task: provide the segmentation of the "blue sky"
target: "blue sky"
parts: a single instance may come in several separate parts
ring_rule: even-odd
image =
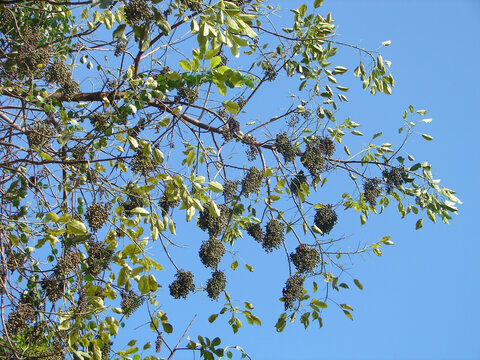
[[[331,11],[338,27],[338,40],[375,50],[384,40],[392,40],[392,45],[382,50],[384,59],[391,60],[396,83],[392,97],[378,95],[374,97],[360,91],[360,82],[349,94],[350,103],[344,112],[362,124],[362,131],[371,135],[379,129],[399,143],[393,136],[402,123],[401,115],[408,105],[426,109],[434,121],[421,129],[435,137],[432,143],[416,138],[407,145],[419,161],[427,160],[433,164],[433,173],[447,187],[455,190],[462,202],[459,215],[452,220],[450,225],[426,223],[421,230],[414,231],[415,218],[400,219],[399,214],[389,210],[384,216],[372,217],[360,234],[346,231],[356,241],[373,241],[389,233],[396,245],[385,249],[383,257],[367,256],[353,258],[350,272],[364,284],[364,291],[352,288],[337,295],[338,301],[354,306],[353,323],[338,309],[331,307],[324,314],[324,326],[321,330],[313,324],[306,332],[300,323],[290,324],[282,334],[276,333],[273,326],[282,306],[269,294],[269,290],[282,287],[285,277],[273,258],[257,258],[255,276],[243,271],[242,300],[252,299],[263,322],[261,327],[244,326],[235,337],[225,325],[211,327],[205,320],[205,315],[194,322],[190,334],[201,333],[213,336],[221,330],[224,344],[240,344],[255,359],[479,359],[478,326],[480,319],[476,306],[480,298],[478,279],[480,267],[477,259],[480,248],[477,231],[473,225],[478,220],[475,204],[479,199],[477,189],[478,133],[480,129],[478,115],[480,72],[477,67],[480,56],[480,1],[331,1],[325,0],[323,11]],[[215,313],[221,305],[195,296],[195,302],[184,302],[192,311],[177,313],[170,309],[170,317],[177,320],[175,334],[181,335],[197,308],[210,309]],[[355,53],[343,51],[345,62],[356,60]],[[193,354],[185,353],[175,359],[191,359]],[[291,7],[291,1],[279,1],[281,7]]]

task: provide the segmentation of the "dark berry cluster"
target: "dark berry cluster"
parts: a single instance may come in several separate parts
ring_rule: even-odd
[[[180,0],[183,4],[192,11],[195,12],[200,12],[202,9],[202,4],[203,4],[202,0]]]
[[[96,131],[103,132],[110,124],[109,117],[107,114],[103,113],[97,113],[90,117],[90,122]]]
[[[381,190],[379,186],[381,180],[377,178],[372,178],[364,182],[363,187],[363,194],[367,202],[372,206],[376,206],[377,202],[377,197],[381,194]]]
[[[51,139],[54,135],[54,130],[50,124],[43,121],[38,121],[28,127],[26,132],[28,141],[29,147],[34,147],[41,148],[45,146],[49,143]]]
[[[88,251],[88,257],[86,261],[88,267],[85,272],[95,278],[103,271],[107,268],[112,258],[113,254],[113,250],[107,249],[106,245],[100,242],[94,241],[90,241]]]
[[[159,204],[162,211],[163,216],[167,215],[170,209],[180,205],[181,201],[179,198],[168,198],[168,196],[164,193],[160,199]]]
[[[318,143],[319,145],[320,150],[325,156],[330,157],[334,154],[335,150],[335,144],[331,139],[327,137],[322,137],[324,138],[320,138]]]
[[[51,277],[42,280],[41,285],[42,288],[51,302],[54,303],[60,299],[64,296],[64,282],[56,277],[54,273]]]
[[[138,150],[133,157],[130,163],[130,167],[133,172],[138,174],[142,174],[144,176],[148,176],[154,172],[157,166],[157,165],[153,159],[144,155],[142,150]]]
[[[210,237],[208,240],[203,242],[200,248],[199,252],[199,256],[201,261],[205,267],[211,267],[212,269],[216,269],[223,256],[225,252],[225,247],[222,241],[214,237]]]
[[[251,167],[245,177],[242,181],[242,194],[248,197],[251,193],[255,193],[259,191],[264,182],[263,172],[255,167]]]
[[[127,43],[125,40],[121,39],[120,39],[116,42],[114,56],[117,57],[121,56],[126,51],[127,47]]]
[[[222,134],[224,138],[227,142],[237,137],[238,134],[240,130],[240,125],[238,121],[234,118],[230,117],[222,129]]]
[[[128,318],[131,315],[141,306],[145,299],[141,296],[135,293],[135,292],[131,290],[127,293],[122,293],[122,300],[120,306],[123,312],[124,316]]]
[[[290,183],[289,187],[291,192],[296,196],[301,189],[301,184],[307,185],[308,183],[307,177],[305,176],[303,171],[300,171],[299,173],[294,176]]]
[[[296,274],[289,277],[283,290],[283,298],[284,302],[285,310],[294,308],[294,303],[299,300],[300,300],[303,294],[303,290],[304,277],[298,274]]]
[[[248,234],[252,237],[258,242],[261,243],[263,239],[264,235],[264,232],[262,226],[258,223],[252,223],[246,229]]]
[[[309,141],[306,145],[306,149],[301,158],[303,164],[309,171],[312,176],[316,176],[316,175],[324,170],[325,166],[325,162],[323,152],[318,139]]]
[[[109,206],[103,203],[94,203],[87,208],[86,218],[88,222],[90,227],[95,231],[103,227],[107,221],[109,216]]]
[[[98,180],[99,170],[92,168],[87,168],[86,171],[86,177],[89,182],[93,184],[95,184]]]
[[[77,269],[81,262],[81,258],[79,254],[74,250],[66,250],[64,254],[58,261],[55,271],[55,275],[59,278],[64,279],[68,276],[71,271]]]
[[[239,106],[240,110],[241,109],[247,104],[247,99],[243,98],[245,97],[241,97],[236,100],[236,101]]]
[[[72,148],[71,151],[72,157],[76,160],[80,160],[84,159],[84,157],[88,149],[88,146],[78,144]]]
[[[177,91],[177,95],[175,99],[177,102],[181,101],[185,102],[189,104],[193,104],[198,98],[199,93],[198,89],[191,88],[186,86],[181,86]]]
[[[274,249],[279,249],[284,239],[284,229],[285,225],[277,219],[272,219],[267,222],[266,226],[265,235],[263,239],[262,245],[266,252],[270,252]]]
[[[226,277],[223,271],[216,271],[212,273],[212,277],[207,281],[206,291],[207,290],[208,297],[212,299],[213,300],[217,300],[220,294],[225,290],[226,284]]]
[[[50,83],[55,83],[60,85],[62,91],[67,98],[71,99],[73,95],[79,91],[79,87],[78,83],[73,80],[72,74],[67,66],[61,61],[56,59],[53,64],[48,67],[45,73],[45,80]]]
[[[169,285],[170,295],[176,299],[182,298],[186,298],[189,292],[191,292],[195,290],[194,280],[194,276],[192,272],[182,270],[178,270],[176,274],[176,279]]]
[[[146,0],[131,0],[127,2],[124,8],[125,20],[130,25],[135,25],[152,20],[154,16],[153,15],[152,11],[148,5]]]
[[[256,140],[252,135],[248,134],[243,136],[242,141],[243,144],[248,146],[249,148],[246,152],[247,157],[248,161],[252,161],[255,160],[257,155],[259,151],[258,149],[258,145]]]
[[[274,81],[278,75],[273,65],[272,66],[269,62],[265,64],[264,69],[264,77],[265,81]]]
[[[25,254],[20,251],[8,250],[6,252],[6,257],[7,259],[6,264],[8,269],[12,271],[21,269],[23,265],[25,262]]]
[[[394,167],[389,170],[390,169],[385,169],[382,173],[382,175],[387,186],[387,193],[390,194],[394,187],[396,187],[401,186],[404,182],[402,175],[403,169],[401,168]]]
[[[313,272],[315,268],[319,263],[321,259],[320,254],[317,248],[313,247],[309,247],[309,246],[305,244],[301,244],[296,248],[295,253],[290,253],[290,258],[299,273],[309,273]]]
[[[6,329],[11,335],[15,335],[27,328],[27,324],[33,320],[35,316],[35,310],[30,304],[20,302],[15,310],[10,313],[6,325]]]
[[[230,216],[230,211],[228,207],[224,204],[220,205],[220,216],[216,216],[210,213],[208,203],[204,210],[200,212],[199,216],[198,225],[203,231],[207,231],[211,237],[215,237],[221,234],[224,230]]]
[[[230,180],[226,179],[223,186],[223,191],[224,197],[226,202],[228,202],[233,199],[234,199],[238,192],[238,188],[240,184],[240,180]]]
[[[8,59],[6,65],[7,67],[16,66],[18,75],[31,77],[32,76],[41,76],[45,67],[50,60],[51,54],[51,50],[47,47],[38,45],[38,38],[34,35],[26,34],[25,39],[25,43],[21,45],[16,55]]]
[[[275,146],[278,152],[283,156],[285,163],[292,162],[294,162],[296,157],[297,153],[294,146],[288,137],[285,132],[284,133],[280,133],[276,135],[276,137]]]
[[[337,221],[337,217],[336,213],[331,204],[322,204],[320,208],[316,210],[316,213],[314,219],[314,224],[321,230],[323,234],[328,234],[333,228]]]

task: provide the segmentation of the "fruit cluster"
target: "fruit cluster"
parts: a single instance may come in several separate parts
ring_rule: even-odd
[[[45,80],[50,83],[55,83],[61,86],[61,90],[67,99],[71,99],[75,93],[79,92],[79,87],[78,83],[73,80],[72,74],[67,66],[63,62],[56,59],[53,64],[48,67],[45,73]]]
[[[237,137],[238,134],[240,130],[240,125],[238,121],[234,118],[230,117],[222,129],[222,134],[224,138],[227,142]]]
[[[314,224],[321,230],[323,234],[328,234],[332,230],[338,219],[336,213],[331,204],[321,204],[320,208],[316,210],[316,213],[314,219]]]
[[[177,278],[169,285],[170,295],[176,299],[182,298],[186,298],[189,292],[191,292],[195,290],[194,280],[194,276],[192,272],[182,270],[178,270],[175,276]]]
[[[133,172],[138,174],[142,174],[144,176],[149,176],[155,170],[157,165],[152,158],[144,156],[142,149],[136,152],[136,153],[133,157],[130,163],[130,167]]]
[[[320,138],[318,143],[319,145],[320,150],[325,156],[330,157],[334,154],[335,150],[335,144],[331,139],[327,137],[322,137],[324,138]]]
[[[299,300],[300,300],[303,294],[303,290],[304,277],[298,274],[296,274],[289,277],[283,290],[283,298],[284,302],[285,310],[294,308],[294,303]]]
[[[63,256],[58,259],[58,262],[54,273],[59,279],[64,279],[68,276],[71,271],[77,269],[81,262],[81,258],[79,254],[74,250],[66,250]]]
[[[54,303],[60,299],[64,296],[64,282],[59,279],[53,274],[52,276],[43,280],[42,279],[41,286],[42,288],[45,292],[49,300],[53,303]]]
[[[310,174],[314,177],[319,173],[323,171],[325,167],[325,162],[323,152],[318,139],[308,141],[305,151],[302,156],[301,160],[304,166],[309,170]]]
[[[278,74],[275,70],[274,66],[267,62],[264,67],[264,80],[267,81],[274,81],[276,78]]]
[[[311,247],[305,244],[301,244],[296,248],[295,253],[290,253],[290,258],[299,273],[312,273],[315,268],[319,263],[321,258],[320,259],[320,254],[317,248]]]
[[[296,157],[297,153],[294,146],[288,137],[285,132],[284,133],[280,133],[276,135],[276,137],[275,146],[278,152],[283,156],[285,163],[292,162],[294,162]]]
[[[126,200],[119,203],[124,209],[124,212],[126,216],[131,216],[131,210],[132,210],[138,207],[143,207],[144,203],[143,205],[142,197],[139,195],[132,194],[128,194]]]
[[[90,117],[90,122],[94,129],[99,132],[103,132],[110,124],[109,117],[107,114],[103,113],[97,113]]]
[[[248,234],[252,237],[258,242],[260,243],[263,241],[264,233],[262,226],[258,223],[252,223],[246,229]]]
[[[85,272],[95,278],[103,271],[107,268],[110,262],[113,255],[113,250],[107,249],[106,245],[100,242],[94,241],[90,241],[88,251],[88,257],[86,261],[88,267]]]
[[[234,199],[237,194],[239,185],[240,185],[240,181],[238,180],[230,180],[226,179],[223,186],[223,195],[224,193],[225,202],[228,202]]]
[[[30,148],[34,147],[40,148],[44,147],[49,143],[55,132],[51,125],[43,121],[37,121],[28,127],[26,132],[28,143]]]
[[[372,206],[376,206],[377,202],[377,197],[381,194],[381,190],[379,186],[381,180],[377,178],[372,178],[364,182],[363,187],[363,195],[368,203]]]
[[[127,24],[132,25],[137,25],[141,23],[151,21],[154,17],[152,11],[148,5],[146,0],[131,0],[124,6],[125,21],[126,19]]]
[[[91,229],[95,231],[103,227],[107,221],[109,217],[109,206],[103,203],[94,203],[87,208],[86,218]]]
[[[248,197],[252,193],[259,191],[264,182],[263,172],[255,167],[251,167],[242,181],[242,194]]]
[[[27,324],[33,320],[35,316],[35,311],[33,307],[29,304],[20,302],[14,311],[10,312],[7,320],[6,327],[7,332],[11,335],[15,335],[27,328]]]
[[[401,168],[394,167],[389,170],[387,169],[383,170],[382,175],[387,187],[387,193],[390,194],[394,187],[396,187],[401,186],[404,182],[402,175],[403,169]]]
[[[224,204],[220,205],[220,216],[216,216],[210,213],[208,203],[204,210],[200,212],[199,217],[198,223],[198,227],[204,231],[208,231],[210,237],[215,237],[221,234],[225,228],[230,217],[230,209]]]
[[[209,298],[213,300],[217,300],[220,294],[225,290],[226,284],[226,277],[223,271],[216,271],[212,273],[212,277],[207,281],[206,290]]]
[[[291,181],[289,186],[290,190],[294,195],[298,195],[298,193],[301,189],[301,185],[303,184],[307,185],[308,183],[307,177],[304,174],[303,170],[296,174]]]
[[[266,252],[270,252],[274,249],[279,249],[284,239],[284,229],[285,225],[277,219],[272,219],[267,222],[265,231],[265,235],[263,239],[262,245]]]
[[[193,104],[198,98],[199,93],[198,89],[191,88],[186,86],[181,86],[177,91],[177,95],[175,99],[176,102],[183,101],[189,104]]]
[[[160,199],[159,204],[160,207],[162,211],[163,216],[167,215],[170,209],[180,205],[181,201],[179,198],[171,199],[168,198],[166,193],[164,193]]]
[[[215,270],[216,270],[219,263],[225,252],[225,247],[222,241],[214,237],[210,237],[208,240],[203,242],[200,248],[199,252],[199,256],[202,263],[205,267],[210,267]]]
[[[127,293],[122,293],[122,300],[120,306],[122,310],[125,317],[127,318],[131,315],[141,306],[145,299],[141,296],[135,293],[135,292],[131,290]]]
[[[242,141],[243,144],[248,146],[249,148],[246,152],[247,157],[248,161],[252,161],[255,160],[257,155],[259,151],[258,149],[258,145],[256,140],[252,135],[248,134],[243,136]]]

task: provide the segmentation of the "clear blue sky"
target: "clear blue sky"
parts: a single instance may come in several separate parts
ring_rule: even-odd
[[[455,190],[464,204],[460,208],[460,215],[454,218],[450,225],[425,223],[424,229],[414,231],[415,218],[402,219],[392,211],[383,216],[371,219],[361,235],[345,230],[356,241],[374,241],[388,233],[397,245],[384,249],[384,257],[367,256],[354,258],[350,272],[364,284],[364,290],[353,289],[334,296],[338,301],[354,306],[353,323],[333,306],[324,313],[324,326],[321,330],[313,324],[306,332],[298,322],[288,326],[282,334],[276,333],[273,326],[283,307],[269,291],[282,288],[286,275],[273,257],[254,257],[255,273],[250,275],[244,270],[238,274],[243,276],[241,300],[251,300],[256,306],[254,313],[262,317],[263,325],[254,327],[245,325],[235,337],[225,323],[212,326],[207,323],[208,312],[217,312],[222,305],[202,296],[179,303],[177,309],[169,309],[169,317],[177,328],[168,341],[172,343],[183,332],[194,313],[200,314],[188,333],[215,336],[220,331],[224,344],[240,344],[255,359],[480,359],[479,325],[480,317],[477,307],[480,297],[478,282],[480,266],[478,259],[480,248],[478,231],[473,225],[479,221],[475,205],[479,200],[478,191],[479,131],[480,73],[478,66],[480,55],[480,0],[443,1],[387,1],[325,0],[324,12],[331,11],[338,27],[338,40],[375,50],[384,40],[392,40],[392,46],[383,49],[384,59],[391,60],[396,83],[392,96],[371,96],[358,90],[362,86],[357,81],[349,94],[350,103],[344,113],[363,124],[362,131],[369,134],[382,130],[392,135],[402,123],[401,115],[408,105],[427,109],[434,122],[421,129],[435,137],[433,142],[414,140],[408,146],[420,161],[427,160],[433,164],[433,173],[447,187]],[[184,353],[174,359],[193,359],[192,353]],[[345,59],[356,59],[356,54],[345,50]],[[293,1],[279,1],[282,7],[292,7]],[[180,229],[179,236],[192,236]]]

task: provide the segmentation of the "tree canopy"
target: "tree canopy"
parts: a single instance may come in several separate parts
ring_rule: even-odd
[[[383,59],[379,49],[372,50],[337,41],[333,14],[323,12],[320,0],[290,10],[289,20],[279,19],[277,2],[264,0],[169,0],[28,1],[0,0],[0,294],[1,298],[0,359],[42,359],[174,358],[180,351],[195,352],[205,359],[249,355],[242,348],[223,345],[220,337],[210,338],[186,331],[180,339],[169,336],[173,330],[162,298],[170,297],[180,302],[193,296],[207,297],[219,303],[218,314],[198,314],[238,332],[244,321],[253,326],[261,325],[261,316],[247,299],[242,299],[241,287],[229,279],[239,266],[253,272],[247,255],[237,251],[240,242],[254,242],[266,258],[281,256],[288,275],[278,292],[264,295],[284,304],[274,328],[279,332],[296,319],[305,327],[322,325],[322,313],[329,310],[331,294],[354,286],[363,289],[361,281],[345,273],[345,261],[364,252],[382,256],[382,246],[393,245],[390,235],[352,250],[342,230],[350,226],[343,213],[357,213],[363,226],[373,214],[380,216],[388,206],[396,207],[401,217],[417,216],[416,229],[422,228],[424,218],[449,222],[459,200],[433,176],[429,162],[419,162],[407,151],[408,138],[434,139],[418,127],[431,121],[424,110],[410,106],[399,116],[401,141],[397,145],[381,141],[382,129],[372,129],[374,134],[364,147],[356,140],[363,136],[358,119],[339,117],[349,94],[345,78],[353,75],[370,95],[391,95],[395,83],[388,61]],[[148,327],[141,328],[145,342],[127,341],[129,317],[140,308],[146,309]],[[349,69],[339,61],[337,51],[358,57],[357,67]],[[273,106],[265,105],[272,90],[285,96]],[[335,303],[352,320],[352,305]],[[186,239],[175,236],[180,227],[194,235]]]

